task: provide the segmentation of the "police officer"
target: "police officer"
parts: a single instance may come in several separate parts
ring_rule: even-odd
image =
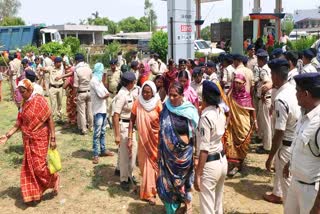
[[[199,191],[200,199],[200,214],[223,214],[223,195],[224,183],[228,166],[226,157],[223,151],[223,145],[221,139],[225,131],[226,119],[223,110],[219,107],[220,99],[220,93],[219,89],[215,83],[205,80],[203,84],[202,108],[203,110],[201,115],[197,133],[197,153],[196,160],[198,157],[198,164],[196,168],[195,189]]]
[[[263,147],[257,149],[257,153],[266,153],[271,150],[272,139],[271,118],[269,112],[271,105],[271,89],[266,89],[268,90],[263,91],[263,87],[266,85],[270,85],[270,83],[272,87],[271,71],[267,63],[268,57],[268,53],[264,50],[259,49],[257,53],[259,70],[257,85],[257,89],[258,107],[258,111],[257,120],[259,128],[258,133],[259,138],[262,139]]]
[[[43,64],[44,64],[44,68],[48,69],[49,67],[53,67],[54,65],[53,61],[51,59],[48,55],[49,54],[45,53],[43,55],[44,59]],[[46,93],[45,95],[48,96],[49,94],[49,73],[46,72],[44,75],[44,82]]]
[[[249,68],[253,72],[255,71],[255,67],[257,67],[257,58],[255,54],[255,48],[253,44],[250,44],[247,48],[248,57],[247,68]]]
[[[10,71],[9,75],[10,87],[11,91],[12,99],[14,99],[14,91],[16,90],[17,86],[16,80],[19,75],[20,77],[21,67],[21,60],[18,59],[18,55],[15,53],[12,60],[9,63]]]
[[[203,78],[203,74],[201,70],[201,67],[195,67],[193,70],[192,77],[193,75],[193,81],[191,82],[191,86],[196,92],[198,96],[199,102],[199,106],[201,106],[202,100],[203,84],[204,80]]]
[[[310,214],[320,213],[320,194],[319,190],[320,174],[320,130],[319,132],[320,124],[320,73],[308,73],[295,76],[298,103],[301,107],[303,109],[301,117],[299,118],[295,132],[295,137],[291,146],[292,148],[292,154],[290,160],[284,170],[284,176],[288,178],[289,170],[292,176],[292,180],[289,188],[284,211],[285,214]]]
[[[109,96],[107,100],[107,111],[110,116],[111,114],[111,106],[113,98],[116,96],[117,91],[117,87],[120,81],[120,77],[121,73],[117,66],[118,61],[116,59],[112,59],[109,63],[110,67],[110,69],[105,73],[103,77],[103,81],[105,85],[109,92]]]
[[[295,81],[293,77],[299,74],[297,67],[298,56],[298,52],[288,51],[285,53],[285,58],[288,60],[289,64],[290,68],[289,66],[288,82],[289,82],[295,86]]]
[[[92,77],[92,71],[87,63],[84,62],[84,56],[81,54],[76,54],[75,58],[76,64],[75,70],[74,73],[74,93],[77,94],[77,119],[78,127],[83,135],[87,135],[88,127],[91,132],[93,125],[93,117],[91,105],[90,85],[90,81]]]
[[[219,80],[218,78],[216,64],[214,62],[210,61],[209,60],[206,64],[206,72],[207,76],[206,80],[208,80],[214,82],[218,82]]]
[[[231,86],[233,79],[232,80],[234,71],[235,73],[235,69],[233,66],[233,59],[232,55],[229,54],[222,57],[222,82],[225,93],[227,93],[229,90]]]
[[[315,56],[315,54],[309,49],[307,49],[303,51],[303,58],[302,56],[303,66],[302,73],[310,73],[317,72],[316,68],[313,66],[311,62],[312,60]]]
[[[276,172],[274,180],[272,194],[269,195],[265,194],[264,199],[272,203],[281,203],[285,201],[288,189],[291,181],[291,177],[284,178],[282,172],[291,155],[291,145],[294,138],[294,133],[297,121],[300,116],[301,112],[296,96],[295,97],[296,91],[295,86],[288,82],[289,62],[285,59],[273,59],[268,64],[271,70],[271,72],[273,87],[277,89],[275,93],[274,104],[275,119],[274,132],[272,143],[272,147],[268,158],[266,162],[266,167],[268,171],[271,171],[271,166],[274,159],[275,163],[275,170]]]
[[[49,75],[49,96],[52,110],[54,119],[62,120],[62,110],[63,86],[63,80],[61,79],[58,80],[57,77],[59,77],[63,75],[63,70],[61,69],[62,63],[62,58],[58,57],[56,57],[54,61],[54,66],[50,66],[43,68],[40,69]]]
[[[119,145],[120,155],[120,185],[123,190],[128,191],[129,189],[129,179],[133,179],[132,174],[136,159],[137,146],[135,132],[132,133],[132,136],[128,136],[128,132],[129,125],[132,107],[134,102],[134,98],[132,94],[135,84],[136,79],[134,73],[130,72],[126,72],[122,75],[120,83],[122,87],[114,99],[113,108],[113,120],[114,128],[115,144]],[[132,155],[130,158],[127,144],[128,140],[128,137],[132,138],[133,147],[132,151]]]

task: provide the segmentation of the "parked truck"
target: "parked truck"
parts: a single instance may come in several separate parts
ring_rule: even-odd
[[[18,26],[0,27],[0,50],[15,50],[18,48],[20,49],[27,45],[33,45],[39,47],[43,44],[50,42],[62,42],[61,37],[58,31],[54,29],[48,29],[41,25],[37,26]]]
[[[211,26],[211,41],[214,42],[218,42],[222,40],[227,41],[231,40],[231,22],[222,22],[218,23],[212,23]],[[263,29],[258,36],[258,37],[262,37],[263,35],[267,35],[267,33],[271,33],[274,34],[274,25],[269,22],[271,21],[267,19],[265,20],[261,20],[260,23],[260,29]],[[245,39],[249,38],[252,39],[253,37],[253,22],[252,20],[250,21],[244,21],[243,24],[243,38]]]

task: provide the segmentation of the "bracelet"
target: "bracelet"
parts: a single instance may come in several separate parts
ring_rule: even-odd
[[[56,138],[55,137],[51,137],[51,141],[54,142],[56,141]]]
[[[10,136],[7,132],[5,135],[7,138],[8,140],[11,136],[11,134]]]

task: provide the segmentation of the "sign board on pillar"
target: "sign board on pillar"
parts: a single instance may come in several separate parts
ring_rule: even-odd
[[[167,0],[168,8],[168,35],[169,39],[168,52],[168,57],[173,59],[177,62],[181,58],[187,59],[188,58],[194,58],[194,50],[195,28],[195,23],[194,25],[196,14],[195,0]]]

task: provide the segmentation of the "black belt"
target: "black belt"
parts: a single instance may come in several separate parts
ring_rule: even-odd
[[[290,147],[292,143],[292,141],[288,141],[284,140],[282,142],[284,146],[286,146]]]
[[[125,123],[129,123],[131,121],[128,119],[119,119],[119,121],[121,121]]]
[[[224,157],[225,154],[224,151],[222,151],[218,153],[210,154],[208,155],[206,163],[207,162],[211,162],[212,161],[218,160],[221,158],[219,157]]]
[[[307,183],[302,181],[296,180],[300,183],[306,185],[314,186],[316,183],[316,182],[311,183]]]
[[[225,86],[224,89],[229,89],[231,87],[229,86]]]
[[[55,85],[49,84],[50,87],[56,88],[60,88],[64,85],[62,84],[57,86]]]
[[[87,91],[78,91],[78,93],[86,93],[91,91],[89,90],[85,90]]]
[[[270,99],[272,97],[270,96],[266,96],[265,99]],[[261,98],[261,97],[257,97],[259,101]]]

